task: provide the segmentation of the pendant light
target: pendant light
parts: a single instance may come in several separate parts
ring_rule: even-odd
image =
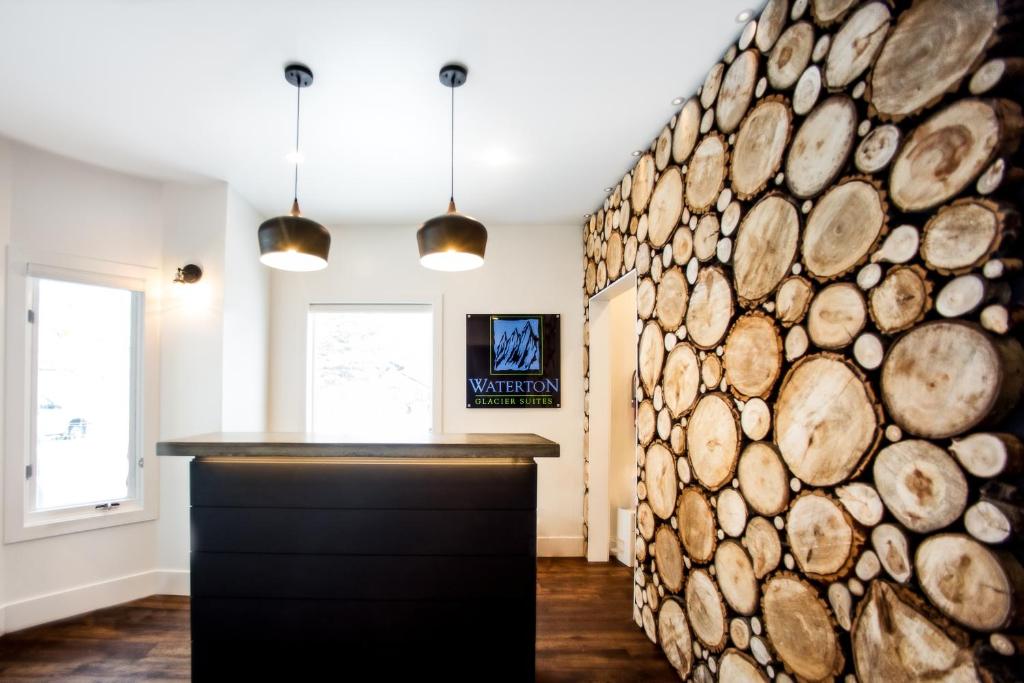
[[[483,224],[475,219],[458,212],[454,200],[454,89],[466,83],[467,69],[459,64],[449,64],[442,67],[439,76],[441,83],[451,89],[451,189],[449,206],[446,213],[427,220],[416,233],[421,264],[430,269],[446,271],[461,271],[473,269],[483,265],[487,236],[487,231]]]
[[[288,271],[314,271],[326,267],[331,238],[329,231],[319,223],[301,216],[297,196],[299,153],[299,122],[301,90],[313,83],[313,74],[309,68],[301,64],[289,64],[285,69],[285,79],[296,88],[296,128],[294,158],[295,163],[292,207],[289,215],[272,218],[261,224],[258,230],[258,238],[260,250],[260,261],[267,266]]]

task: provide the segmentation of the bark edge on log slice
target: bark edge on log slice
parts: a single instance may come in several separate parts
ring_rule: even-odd
[[[728,633],[727,617],[724,601],[714,580],[705,569],[695,569],[690,573],[685,586],[685,601],[692,631],[710,651],[719,652],[725,645]]]
[[[800,222],[796,206],[782,194],[772,193],[759,200],[743,217],[739,226],[732,258],[733,274],[737,298],[745,305],[756,305],[769,296],[776,288],[789,271],[795,258],[800,239]]]
[[[974,539],[962,534],[937,534],[927,538],[919,545],[915,554],[915,569],[920,587],[931,603],[948,617],[970,628],[982,631],[992,631],[1020,622],[1024,583],[1024,570],[1012,555],[995,553]]]
[[[877,580],[872,582],[868,595],[859,603],[851,632],[851,640],[854,666],[859,680],[864,682],[881,681],[939,680],[954,683],[966,683],[980,680],[972,654],[959,642],[952,639],[920,609],[920,601],[885,581]]]
[[[931,307],[932,302],[931,297],[932,284],[927,278],[924,269],[915,264],[895,266],[888,271],[880,284],[870,290],[868,305],[869,313],[878,330],[884,334],[894,334],[908,329],[922,320]]]
[[[771,317],[759,311],[754,311],[736,319],[725,341],[723,356],[726,380],[733,392],[744,398],[767,398],[781,373],[783,356],[783,345],[782,338]]]
[[[670,238],[679,221],[683,206],[682,197],[683,183],[679,168],[672,165],[660,174],[649,201],[650,205],[648,209],[648,241],[655,247],[661,248]]]
[[[794,575],[786,572],[781,572],[772,576],[763,587],[762,609],[767,634],[780,658],[789,670],[800,677],[814,681],[827,679],[840,673],[845,665],[834,624],[827,607],[814,589]]]
[[[738,458],[741,439],[738,416],[730,398],[719,392],[710,392],[699,399],[687,423],[687,450],[694,475],[708,489],[717,490],[730,481],[734,474]]]
[[[737,56],[725,73],[718,95],[715,113],[717,127],[724,133],[731,133],[736,129],[748,108],[754,92],[758,74],[759,58],[757,50],[747,49]]]
[[[967,481],[955,460],[943,449],[928,441],[913,439],[905,439],[885,447],[877,454],[873,466],[873,476],[876,488],[887,508],[905,527],[914,532],[925,533],[946,527],[962,515],[966,507],[968,492]]]
[[[814,206],[808,217],[802,240],[801,250],[808,273],[819,280],[826,280],[844,275],[864,261],[887,230],[886,204],[874,181],[855,176],[844,180],[831,187]]]
[[[737,472],[740,490],[749,505],[756,513],[768,516],[774,516],[784,511],[789,501],[789,489],[788,474],[775,446],[767,442],[760,441],[747,444],[740,457]]]
[[[1017,215],[1012,210],[989,200],[973,198],[963,198],[939,209],[925,224],[920,249],[921,257],[929,268],[944,275],[961,275],[981,265],[1000,247],[1007,224],[1007,217]]]
[[[771,522],[760,516],[749,519],[742,541],[752,559],[755,575],[759,580],[776,569],[782,557],[782,547],[778,532]]]
[[[658,632],[660,644],[666,657],[681,678],[688,676],[691,670],[693,661],[692,640],[684,610],[677,598],[666,596],[661,605],[658,616]]]
[[[686,327],[689,339],[697,347],[705,350],[712,349],[720,343],[727,331],[733,315],[733,293],[729,280],[720,268],[714,266],[701,268],[691,293],[686,315]]]
[[[1019,105],[1005,101],[995,101],[967,98],[956,101],[932,115],[911,132],[897,154],[889,176],[889,189],[892,202],[903,211],[912,212],[929,210],[945,202],[965,189],[993,160],[1007,138],[1017,138],[1021,127],[1021,110]]]
[[[637,162],[633,170],[631,188],[630,200],[633,212],[639,216],[645,212],[654,186],[655,165],[653,156],[649,153],[643,155]]]
[[[833,183],[844,167],[856,141],[857,111],[853,100],[845,95],[834,95],[817,104],[804,120],[792,140],[787,154],[785,181],[794,196],[805,199],[815,196]]]
[[[667,525],[661,525],[655,535],[655,558],[657,571],[665,588],[673,593],[677,593],[682,589],[684,572],[680,542],[675,531]]]
[[[881,439],[881,414],[872,390],[860,370],[843,357],[828,353],[821,353],[802,358],[793,365],[782,382],[776,404],[774,432],[780,453],[790,470],[804,482],[814,486],[828,486],[837,484],[859,473]]]
[[[715,203],[723,186],[729,156],[724,138],[718,133],[710,133],[699,142],[692,155],[686,175],[685,190],[686,205],[694,213],[703,213]]]
[[[811,302],[807,318],[807,330],[812,342],[822,349],[835,350],[849,346],[865,326],[867,319],[867,307],[861,290],[852,282],[837,282],[829,285],[818,292]]]
[[[653,391],[659,380],[664,360],[665,353],[663,332],[656,322],[648,322],[641,335],[639,345],[639,373],[641,381],[647,396],[653,396]]]
[[[663,397],[672,417],[678,418],[689,412],[696,402],[699,393],[700,381],[700,365],[697,354],[691,345],[685,342],[679,342],[669,353],[664,365],[663,376]]]
[[[761,668],[751,656],[731,647],[725,651],[720,658],[718,666],[719,680],[749,683],[769,683],[769,679]]]
[[[662,519],[669,519],[674,511],[678,489],[676,472],[675,457],[665,445],[659,442],[655,442],[648,448],[644,465],[645,481],[648,493],[648,501],[654,513]]]
[[[717,542],[715,519],[709,501],[702,490],[695,486],[689,486],[684,488],[679,497],[677,515],[679,527],[678,532],[688,556],[693,560],[700,563],[709,562],[713,557]]]
[[[779,96],[771,96],[763,99],[747,114],[739,128],[733,148],[730,169],[730,177],[733,191],[739,199],[747,200],[761,192],[778,171],[789,140],[792,118],[792,113],[787,101]]]
[[[759,606],[760,596],[760,586],[753,569],[753,565],[747,552],[738,541],[730,539],[720,543],[715,553],[714,566],[719,587],[729,606],[738,613],[747,616],[754,614]]]
[[[787,90],[794,85],[809,64],[814,44],[814,33],[813,26],[804,20],[790,25],[779,38],[772,50],[767,61],[767,78],[772,87],[778,90]]]
[[[880,387],[888,413],[904,430],[922,437],[938,439],[955,436],[983,424],[1001,419],[1016,404],[1024,378],[1024,351],[1015,339],[993,337],[975,324],[956,320],[937,320],[921,324],[900,337],[889,350],[882,367]]]
[[[960,0],[927,0],[918,2],[902,13],[883,46],[870,76],[869,102],[882,119],[897,121],[920,112],[934,104],[947,92],[954,90],[981,58],[996,28],[998,5],[995,0],[980,0],[966,4]]]
[[[791,505],[786,517],[786,530],[791,552],[802,573],[811,578],[828,581],[834,580],[847,574],[853,567],[857,549],[863,541],[863,537],[855,527],[851,518],[842,506],[830,497],[818,491],[807,491],[798,496]]]

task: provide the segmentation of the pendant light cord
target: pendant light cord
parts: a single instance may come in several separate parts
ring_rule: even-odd
[[[295,157],[294,183],[293,190],[293,201],[297,203],[297,193],[299,162],[299,148],[300,110],[301,94],[302,88],[297,85],[296,120],[295,147],[294,151]]]
[[[455,202],[455,83],[448,87],[452,88],[452,192],[449,198],[450,202]]]

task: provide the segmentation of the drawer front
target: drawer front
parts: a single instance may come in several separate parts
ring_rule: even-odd
[[[446,683],[529,683],[534,680],[534,655],[531,644],[520,640],[502,641],[496,632],[492,639],[477,638],[469,649],[460,632],[445,632],[445,640],[401,641],[384,639],[374,644],[339,642],[335,643],[284,641],[255,642],[203,640],[192,642],[191,651],[193,681],[219,683],[238,681],[338,681],[342,683],[388,683],[394,681],[442,681]]]
[[[267,461],[210,462],[197,457],[191,463],[191,505],[196,506],[237,507],[281,507],[349,509],[459,509],[529,510],[536,509],[536,464],[531,461],[512,464],[474,464],[472,460],[462,460],[449,464],[412,463],[399,461],[380,463],[336,463]]]
[[[207,598],[195,597],[192,601],[192,637],[198,641],[220,641],[338,643],[356,649],[388,643],[391,648],[401,643],[446,643],[445,648],[454,654],[485,643],[493,650],[503,641],[534,644],[535,607],[532,600],[391,601],[387,603],[339,600],[286,600]]]
[[[365,510],[193,507],[191,511],[192,552],[392,555],[523,555],[536,557],[536,511],[454,510]]]
[[[433,600],[442,599],[465,600],[488,598],[534,599],[536,560],[526,556],[460,557],[436,556],[281,555],[208,553],[198,552],[191,555],[191,594],[196,597],[392,600]]]

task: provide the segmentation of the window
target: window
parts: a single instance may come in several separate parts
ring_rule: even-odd
[[[434,428],[434,374],[435,370],[434,313],[432,305],[312,305],[309,316],[309,376],[308,425],[313,432],[345,434],[377,439],[390,436],[412,436],[425,434]]]
[[[148,306],[158,289],[158,270],[64,255],[47,254],[21,255],[10,249],[7,269],[8,307],[6,313],[6,451],[3,504],[5,541],[15,542],[157,518],[157,468],[144,466],[154,454],[158,408],[159,336],[157,306]]]
[[[142,293],[121,288],[31,276],[32,300],[31,326],[33,346],[31,376],[34,413],[32,419],[29,510],[33,511],[120,502],[136,497],[137,434],[135,407],[137,398],[138,338]]]

